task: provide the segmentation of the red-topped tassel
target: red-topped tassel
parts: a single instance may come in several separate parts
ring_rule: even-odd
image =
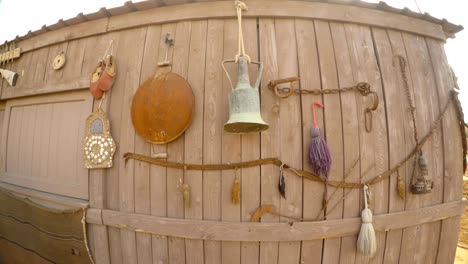
[[[324,107],[321,103],[315,102],[312,105],[314,127],[311,128],[311,141],[309,147],[309,162],[311,166],[313,172],[317,175],[321,177],[325,180],[327,180],[328,175],[331,165],[331,158],[329,149],[325,141],[321,135],[320,130],[317,123],[316,116],[315,105],[322,108]]]

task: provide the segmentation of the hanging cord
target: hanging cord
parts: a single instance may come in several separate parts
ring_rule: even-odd
[[[419,145],[419,138],[418,131],[416,123],[416,119],[415,115],[416,109],[412,95],[410,90],[408,78],[406,72],[406,68],[407,64],[405,58],[400,55],[395,55],[395,57],[399,59],[400,72],[403,82],[408,103],[412,121],[413,125],[413,134],[416,146],[417,145]],[[414,178],[418,160],[416,157],[413,162],[412,173],[411,172],[412,177],[411,182],[413,183],[415,179]],[[418,151],[419,155],[421,155],[423,150],[419,149]]]
[[[244,168],[271,164],[279,167],[283,162],[277,158],[269,158],[229,164],[187,164],[167,161],[133,153],[125,153],[123,156],[126,163],[129,159],[133,159],[146,162],[157,165],[166,167],[191,170],[231,170],[237,168]],[[365,185],[373,185],[389,177],[401,167],[409,160],[415,156],[440,125],[443,118],[451,102],[455,103],[456,96],[452,94],[457,92],[452,90],[450,96],[437,119],[432,123],[428,132],[424,137],[420,139],[419,144],[402,160],[392,168],[372,178],[368,181],[364,183],[354,183],[346,182],[328,181],[326,184],[333,187],[342,188],[361,188]],[[310,172],[294,168],[285,163],[284,168],[294,172],[297,175],[313,181],[325,183],[325,181],[320,177]]]
[[[86,208],[81,208],[83,212],[82,220],[81,221],[83,228],[83,238],[86,250],[89,258],[92,264],[95,264],[94,259],[93,259],[91,251],[89,247],[87,235],[86,222]]]
[[[250,63],[251,61],[250,57],[245,53],[244,40],[243,40],[242,19],[242,11],[248,11],[248,9],[245,3],[236,0],[235,3],[238,21],[238,54],[236,54],[235,61],[237,64],[239,57],[246,57],[248,62]]]
[[[111,55],[111,56],[113,55],[114,43],[113,45],[114,41],[115,40],[111,39],[107,48],[104,53],[104,54],[102,58],[103,62],[105,60],[107,55]]]
[[[414,127],[413,132],[416,145],[418,145],[419,141],[419,137],[417,128],[416,123],[415,113],[416,109],[410,90],[408,78],[406,72],[406,66],[407,64],[405,59],[400,55],[396,55],[395,57],[399,60],[400,71],[404,85],[405,91],[409,106],[409,109],[411,114],[412,122]]]

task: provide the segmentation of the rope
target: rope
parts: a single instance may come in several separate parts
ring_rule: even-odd
[[[467,140],[466,130],[465,129],[464,116],[461,104],[458,98],[458,93],[454,91],[454,92],[451,93],[451,97],[454,102],[456,111],[458,117],[459,127],[460,130],[462,143],[463,153],[462,160],[463,158],[463,172],[466,172],[467,166],[467,162],[466,158],[468,149]]]
[[[235,61],[237,64],[239,57],[246,57],[248,62],[250,63],[251,59],[250,58],[245,52],[244,42],[243,38],[242,21],[242,11],[247,11],[248,9],[244,2],[239,1],[235,1],[235,4],[238,21],[238,53],[235,58]]]
[[[451,91],[451,95],[449,100],[446,103],[437,119],[433,121],[429,131],[419,142],[411,152],[402,160],[392,168],[382,173],[377,175],[366,182],[362,183],[355,183],[332,181],[325,182],[322,178],[310,172],[294,168],[286,163],[277,158],[268,158],[237,163],[219,164],[187,164],[167,161],[133,153],[126,153],[123,155],[126,164],[129,159],[141,161],[165,167],[189,170],[206,170],[210,171],[217,170],[232,170],[238,168],[245,168],[263,165],[273,165],[280,166],[284,163],[284,168],[293,172],[299,176],[312,181],[319,182],[333,187],[351,189],[361,188],[365,185],[373,185],[389,177],[401,167],[409,160],[415,156],[432,135],[436,129],[440,126],[441,121],[449,106],[451,101],[456,104],[454,95],[455,91]]]
[[[94,260],[92,256],[91,251],[89,247],[87,234],[86,223],[86,208],[81,208],[83,213],[83,215],[81,221],[83,228],[83,238],[86,250],[89,258],[92,264],[95,264]]]

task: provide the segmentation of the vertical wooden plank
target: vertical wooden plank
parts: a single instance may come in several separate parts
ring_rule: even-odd
[[[106,95],[109,103],[108,110],[108,116],[111,126],[111,133],[114,139],[118,142],[121,134],[121,110],[124,93],[124,88],[117,88],[117,84],[121,75],[117,73],[114,85],[110,93]],[[113,163],[113,167],[107,170],[107,175],[104,180],[104,184],[106,190],[104,198],[105,203],[104,207],[113,210],[119,210],[119,200],[120,192],[119,190],[120,158],[114,158]],[[120,229],[113,227],[108,227],[109,255],[110,263],[122,263],[122,253],[120,243]],[[101,59],[108,44],[104,44],[104,46],[100,48],[100,52],[96,54],[94,58],[87,59],[85,67],[89,67],[88,69],[90,72],[86,75],[90,76],[99,59]],[[116,53],[116,58],[117,72],[121,72],[120,66],[121,64],[119,55]],[[120,145],[118,145],[114,157],[120,157],[123,152],[121,152]],[[118,51],[119,41],[114,38],[114,50]],[[66,80],[65,71],[64,71],[62,79]],[[67,50],[68,55],[70,52],[70,43]],[[65,70],[68,66],[64,68]]]
[[[16,71],[18,74],[18,79],[15,88],[11,87],[9,84],[5,83],[3,86],[2,90],[2,94],[5,94],[5,90],[10,89],[16,89],[22,87],[26,84],[26,74],[30,69],[32,67],[30,63],[34,52],[29,52],[22,54],[18,61],[16,65],[12,65],[12,67],[16,67]],[[6,82],[5,79],[4,82]]]
[[[279,144],[280,130],[280,103],[278,98],[268,89],[267,85],[270,80],[278,79],[278,72],[277,51],[275,27],[275,23],[273,19],[263,18],[259,18],[259,39],[260,61],[264,64],[263,77],[262,75],[261,109],[262,115],[266,123],[270,125],[269,129],[261,133],[261,158],[276,157],[280,157],[280,148]],[[272,205],[278,210],[280,206],[280,195],[277,189],[278,179],[278,169],[272,166],[261,166],[261,205]],[[260,242],[260,263],[273,264],[278,263],[278,242]],[[263,222],[279,222],[279,217],[271,215],[264,215],[261,220]]]
[[[6,156],[6,167],[5,171],[9,173],[13,172],[18,172],[19,160],[19,154],[20,136],[20,132],[22,121],[24,108],[19,107],[15,107],[10,109],[10,115],[7,130],[8,141],[6,143],[7,147]]]
[[[205,77],[204,114],[203,147],[203,164],[217,163],[221,163],[223,125],[225,121],[221,115],[224,108],[221,89],[224,78],[222,69],[220,64],[223,59],[223,36],[224,20],[216,19],[208,20],[206,64]],[[218,171],[207,171],[203,173],[203,220],[221,220],[221,173]],[[221,243],[218,241],[204,241],[205,264],[214,264],[221,263]]]
[[[439,176],[444,178],[443,203],[459,200],[463,197],[463,184],[462,180],[463,168],[462,161],[461,136],[459,130],[459,121],[454,106],[450,106],[442,121],[443,144],[444,158],[444,169],[442,175]],[[434,73],[439,99],[439,107],[443,107],[450,97],[449,92],[455,85],[451,75],[451,70],[446,57],[443,47],[443,43],[432,39],[426,39],[426,43],[430,53],[432,68]],[[460,217],[453,217],[442,221],[439,246],[438,247],[436,263],[450,263],[454,262],[458,234],[460,222]]]
[[[416,126],[418,133],[423,135],[427,133],[436,115],[437,116],[439,111],[436,90],[433,73],[430,63],[430,59],[424,39],[425,38],[403,33],[403,39],[407,53],[408,61],[408,71],[411,71],[413,83],[413,91],[416,110]],[[437,245],[439,238],[440,226],[440,222],[435,222],[405,229],[403,233],[402,250],[400,261],[409,261],[435,263]],[[443,183],[438,175],[442,173],[437,171],[441,168],[440,157],[442,155],[440,139],[441,134],[440,129],[437,129],[434,134],[424,146],[422,150],[428,162],[429,176],[434,182],[434,190],[429,194],[419,195],[419,204],[406,204],[412,208],[417,208],[427,206],[438,202],[442,194]],[[405,249],[408,244],[414,244],[416,253]],[[409,242],[416,239],[416,243]],[[424,254],[423,251],[429,251]]]
[[[149,215],[151,212],[151,192],[150,188],[151,184],[150,171],[150,164],[139,161],[135,161],[135,212],[138,214],[144,214]],[[152,78],[155,73],[155,69],[157,66],[157,62],[161,32],[161,26],[158,25],[153,27],[148,27],[144,47],[143,58],[140,76],[140,85],[145,82],[148,78]],[[136,235],[136,243],[138,263],[149,263],[153,262],[152,238],[150,234],[138,233]],[[147,156],[151,156],[151,145],[137,134],[135,137],[135,153],[141,154]]]
[[[349,41],[349,51],[351,55],[351,60],[354,80],[357,82],[366,81],[371,85],[371,89],[376,92],[381,99],[378,109],[373,112],[373,127],[371,132],[366,132],[365,126],[364,115],[365,109],[372,105],[372,98],[365,98],[361,95],[357,96],[357,111],[359,120],[360,167],[361,182],[365,182],[388,169],[388,147],[386,117],[386,108],[379,69],[375,53],[370,29],[368,27],[349,24],[345,24],[345,29],[346,35]],[[382,214],[388,212],[388,178],[376,184],[372,185],[370,189],[373,194],[373,201],[372,208],[373,214]],[[360,254],[356,254],[356,263],[382,263],[385,246],[385,233],[380,232],[376,232],[377,242],[377,254],[371,259]],[[362,194],[361,195],[361,204],[363,203]]]
[[[57,44],[49,47],[49,49],[47,59],[45,65],[46,68],[45,71],[44,81],[47,83],[54,83],[58,82],[61,78],[63,74],[63,72],[66,66],[58,70],[53,69],[52,64],[56,56],[62,52],[65,54],[66,60],[70,60],[71,59],[67,53],[68,43],[70,42],[62,42],[64,43]],[[87,65],[85,61],[83,61],[83,65]],[[91,38],[95,38],[97,37],[93,37]],[[91,71],[89,74],[91,75]]]
[[[400,32],[373,28],[372,30],[381,71],[385,93],[385,97],[388,114],[387,124],[389,129],[388,137],[389,139],[389,166],[393,167],[399,163],[403,157],[407,156],[413,149],[415,145],[408,102],[400,70],[398,55],[406,58],[406,53]],[[387,232],[386,245],[384,260],[385,263],[399,263],[400,248],[402,236],[402,230],[393,230]],[[396,212],[403,211],[405,207],[405,200],[400,198],[397,189],[397,176],[394,174],[390,180],[389,193],[389,212]],[[406,191],[405,195],[406,199],[410,199],[410,186],[406,184],[406,179],[411,178],[412,168],[412,162],[407,162],[398,172],[405,183]]]
[[[359,163],[359,124],[355,121],[359,120],[357,106],[357,97],[362,95],[354,92],[341,93],[342,122],[343,132],[344,173],[349,173],[342,181],[349,182],[360,182]],[[344,25],[341,23],[330,22],[330,26],[335,54],[335,58],[338,76],[338,83],[340,87],[348,87],[356,85],[352,72],[351,61]],[[360,189],[352,189],[348,190],[343,190],[343,196],[346,195],[342,205],[343,214],[343,218],[359,217],[360,213],[359,203],[360,193]],[[340,263],[354,263],[355,261],[357,236],[350,236],[341,238]],[[354,164],[357,167],[351,170]]]
[[[235,177],[235,173],[240,174],[240,171],[231,170],[221,171],[222,195],[221,205],[222,209],[221,219],[224,221],[240,221],[240,205],[231,203],[231,191]],[[222,131],[222,163],[232,163],[240,161],[241,149],[241,136],[238,134],[230,134]],[[237,46],[238,34],[238,27],[236,19],[226,19],[224,22],[224,59],[233,59],[238,52]],[[221,245],[222,263],[226,263],[231,264],[240,263],[240,242],[234,242],[222,241]],[[225,123],[229,118],[229,96],[231,89],[228,79],[224,77],[221,89],[222,91],[220,99],[224,107],[220,109],[220,117]],[[227,70],[235,88],[237,82],[238,64],[226,64]],[[256,25],[252,29],[243,22],[243,28],[244,32],[248,32],[249,30],[256,29]],[[245,51],[249,54],[250,49]]]
[[[343,143],[343,129],[341,113],[341,97],[339,93],[323,95],[323,101],[324,109],[319,111],[324,111],[324,127],[321,128],[322,134],[326,140],[332,156],[332,165],[327,179],[334,181],[343,181],[344,175],[344,169],[343,164],[344,160]],[[321,77],[322,89],[336,89],[339,85],[332,38],[330,26],[327,22],[321,21],[315,21],[315,27],[317,40]],[[326,219],[340,219],[343,215],[343,207],[342,203],[343,189],[339,189],[328,187],[328,193],[327,200],[330,200],[326,215]],[[323,252],[323,261],[326,263],[339,263],[341,240],[340,238],[324,239]],[[311,114],[309,109],[309,113],[305,112],[304,118],[311,118]],[[336,209],[331,209],[336,205]],[[332,193],[336,195],[331,197]]]
[[[190,128],[185,133],[185,163],[191,163],[202,164],[204,158],[199,154],[203,153],[203,128],[204,106],[205,62],[206,51],[207,21],[205,20],[192,22],[190,40],[189,61],[187,79],[193,90],[195,98],[195,111]],[[203,219],[203,171],[186,171],[184,177],[184,182],[190,185],[191,203],[190,208],[185,207],[185,219]],[[185,239],[186,254],[186,263],[204,263],[203,246],[203,240]]]
[[[66,67],[63,68],[63,72],[62,79],[64,81],[73,80],[77,78],[81,77],[82,72],[82,68],[85,55],[86,52],[90,52],[85,48],[88,48],[86,44],[89,41],[95,41],[95,36],[90,38],[86,38],[75,40],[69,42],[67,48],[67,62]],[[87,72],[85,76],[91,76],[91,72]],[[107,48],[107,46],[103,47],[99,47],[99,50]],[[96,49],[96,46],[92,46],[91,49]],[[94,63],[97,63],[98,58],[97,57]],[[100,53],[101,58],[103,53]]]
[[[57,174],[57,166],[56,166],[59,155],[57,151],[58,147],[58,141],[57,139],[61,132],[60,125],[59,120],[60,122],[60,104],[56,103],[53,103],[51,109],[52,107],[51,120],[51,124],[49,128],[49,145],[48,154],[47,171],[46,178],[48,182],[52,179],[56,178]]]
[[[320,80],[320,72],[314,22],[312,20],[296,19],[296,33],[298,54],[299,74],[301,79],[300,84],[300,89],[320,89],[321,85]],[[319,95],[311,95],[301,95],[302,109],[302,156],[302,169],[311,172],[308,161],[310,136],[310,127],[314,125],[311,113],[311,104],[314,102],[322,102],[322,97]],[[322,208],[322,201],[324,189],[324,185],[307,180],[302,180],[303,184],[303,212],[302,216],[309,219],[313,219],[318,216]],[[321,263],[322,259],[322,252],[323,240],[314,240],[312,241],[303,241],[301,251],[301,263]],[[319,125],[323,128],[322,115],[319,110]]]
[[[121,153],[134,152],[135,131],[133,127],[129,110],[131,107],[133,96],[139,85],[139,78],[141,69],[146,32],[147,28],[137,28],[139,29],[129,30],[121,33],[119,40],[119,46],[117,52],[120,62],[117,67],[120,72],[125,74],[118,75],[117,79],[113,88],[114,90],[121,89],[125,90],[121,107],[121,132],[119,140]],[[121,211],[133,213],[135,211],[134,192],[134,161],[128,161],[126,165],[124,162],[119,163],[119,187],[120,193],[119,202]],[[122,258],[123,263],[137,263],[135,232],[124,229],[120,229]]]
[[[240,182],[241,186],[240,219],[245,222],[249,222],[253,213],[260,205],[260,167],[253,167],[251,168],[244,168],[239,171]],[[245,48],[252,60],[259,61],[257,21],[257,19],[243,19],[244,31]],[[260,158],[260,134],[255,133],[241,135],[241,160],[244,161],[255,160]],[[250,264],[254,264],[259,262],[259,242],[241,242],[241,263]],[[249,66],[249,75],[251,80],[251,84],[254,83],[258,75],[258,67]]]
[[[44,126],[40,135],[42,135],[39,142],[40,142],[39,147],[40,148],[39,155],[37,157],[48,157],[49,149],[51,147],[50,140],[50,127],[52,126],[53,110],[53,104],[47,104],[42,107],[40,107],[44,109],[43,115],[44,119],[41,120]],[[48,177],[48,159],[46,159],[46,162],[40,162],[42,159],[38,158],[39,166],[39,171],[40,177],[44,179]]]
[[[33,88],[33,86],[42,84],[43,83],[45,71],[47,66],[45,65],[46,63],[49,47],[45,47],[39,49],[32,52],[30,61],[27,70],[25,70],[22,85],[27,87],[29,89]]]
[[[191,22],[179,22],[176,27],[176,31],[174,41],[174,51],[172,63],[172,72],[176,73],[185,78],[187,75],[189,52],[190,44],[191,26]],[[183,179],[184,171],[179,169],[169,168],[167,170],[167,207],[168,217],[175,218],[184,218],[184,205],[183,196],[181,191],[181,187],[183,183]],[[185,263],[185,246],[184,239],[181,238],[169,237],[169,263]],[[184,147],[185,143],[184,134],[182,136],[168,144],[168,160],[171,161],[183,163],[184,161]]]
[[[300,98],[296,96],[280,101],[280,110],[279,114],[280,120],[280,135],[279,139],[280,145],[280,159],[294,167],[302,167],[302,152],[297,150],[302,149],[302,140],[301,135],[297,132],[302,130],[300,103]],[[278,70],[278,77],[283,78],[298,75],[297,50],[294,19],[275,19],[275,29],[277,48]],[[302,180],[289,172],[285,173],[286,181],[286,199],[282,198],[280,201],[280,212],[286,215],[297,216],[302,216]],[[300,255],[300,242],[279,242],[278,263],[298,263]],[[280,221],[290,221],[290,219],[280,219]]]
[[[159,216],[167,216],[167,168],[158,166],[152,165],[150,167],[150,184],[151,206],[151,214]],[[165,37],[166,33],[170,34],[173,39],[175,36],[176,26],[175,22],[170,24],[163,24],[160,31],[154,26],[148,27],[147,40],[147,46],[149,51],[152,44],[151,48],[153,56],[157,58],[157,61],[153,61],[153,65],[150,69],[156,69],[156,74],[162,72],[167,72],[171,71],[171,66],[163,67],[157,67],[157,63],[164,60],[166,51]],[[168,237],[152,235],[153,263],[168,263],[169,259],[168,252]],[[152,145],[152,152],[159,153],[167,153],[167,144],[162,145]],[[174,48],[173,47],[169,49],[168,60],[172,61]]]
[[[5,104],[1,102],[0,103],[0,142],[2,141],[3,135],[3,127],[5,126],[4,122],[5,118],[4,119],[5,111],[5,107],[4,109]]]
[[[36,68],[32,79],[32,84],[36,85],[44,83],[44,81],[46,70],[52,68],[52,65],[47,63],[47,60],[49,51],[49,47],[45,47],[38,50],[34,51],[34,58],[38,58],[33,62],[32,62]]]
[[[81,76],[90,76],[94,70],[97,62],[103,55],[109,44],[111,39],[116,41],[118,34],[112,33],[97,37],[91,37],[87,39],[85,49],[88,51],[84,54],[83,63],[81,70]],[[108,186],[106,186],[106,180],[110,175],[108,170],[89,170],[89,191],[90,207],[95,208],[103,209],[106,205],[108,190]],[[89,231],[90,235],[89,240],[94,242],[94,248],[92,253],[96,263],[110,263],[111,259],[110,254],[110,250],[109,233],[107,227],[98,225],[91,225]],[[56,45],[54,49],[50,48],[49,55],[52,61],[55,56],[61,52],[65,53],[67,60],[68,58],[67,49],[69,45]],[[102,107],[105,112],[109,114],[111,98],[113,93],[112,90],[106,94],[107,99],[102,102]],[[46,72],[46,81],[48,77],[52,81],[59,81],[63,74],[63,68],[53,73],[49,77]],[[95,100],[93,108],[96,111],[100,101]],[[111,129],[114,129],[115,124],[111,122]],[[116,156],[114,156],[114,166],[116,166]],[[114,229],[114,234],[119,231]]]
[[[37,106],[32,105],[30,106],[24,106],[24,112],[22,128],[21,132],[20,147],[20,162],[21,160],[20,176],[25,177],[30,177],[32,178],[37,176],[32,174],[32,165],[33,161],[32,150],[34,142],[33,142],[35,130],[35,122]]]

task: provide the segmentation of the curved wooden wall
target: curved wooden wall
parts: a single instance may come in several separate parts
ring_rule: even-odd
[[[114,40],[118,75],[111,93],[104,103],[110,118],[112,134],[118,146],[113,169],[89,171],[89,202],[99,215],[105,213],[101,209],[130,216],[134,214],[169,218],[237,222],[249,222],[252,213],[261,205],[272,204],[283,214],[311,218],[317,217],[321,209],[323,185],[301,179],[287,172],[287,199],[282,199],[277,190],[278,170],[272,165],[239,170],[242,192],[240,205],[233,205],[229,199],[235,171],[211,172],[187,171],[155,166],[131,160],[125,166],[121,155],[128,151],[148,155],[153,152],[167,152],[170,161],[207,164],[243,161],[261,158],[277,157],[297,168],[308,170],[307,158],[311,121],[310,104],[315,101],[323,102],[325,109],[319,120],[333,156],[333,165],[330,178],[337,181],[363,182],[395,165],[414,148],[412,124],[396,55],[404,57],[408,64],[408,74],[416,105],[417,125],[420,135],[426,134],[432,121],[437,118],[453,84],[440,35],[433,35],[440,26],[426,22],[429,36],[419,35],[373,24],[358,24],[325,17],[294,17],[282,15],[274,8],[272,17],[256,16],[254,9],[244,21],[244,33],[247,54],[265,64],[261,88],[262,116],[271,127],[261,134],[235,135],[223,133],[223,125],[228,118],[228,96],[230,88],[220,66],[222,59],[234,58],[237,48],[237,21],[222,15],[210,18],[211,12],[194,20],[188,17],[165,22],[161,18],[149,16],[160,11],[146,11],[90,22],[58,32],[53,31],[20,43],[31,49],[10,67],[21,74],[16,87],[11,89],[3,80],[1,98],[6,99],[43,93],[87,88],[90,73],[110,41]],[[244,242],[194,239],[146,234],[117,225],[89,224],[90,244],[97,263],[365,263],[452,263],[455,255],[459,217],[449,217],[393,230],[377,232],[378,250],[376,257],[369,261],[355,252],[356,233],[340,237],[300,241],[262,242]],[[451,105],[441,126],[424,147],[434,188],[432,194],[414,195],[409,193],[411,166],[406,164],[399,172],[406,182],[408,196],[404,201],[397,196],[395,176],[372,186],[374,215],[379,215],[417,209],[462,200],[461,177],[462,172],[461,143],[455,110]],[[133,94],[146,79],[161,71],[172,71],[186,78],[192,87],[196,98],[196,109],[193,123],[183,136],[169,144],[152,147],[136,134],[131,123],[130,110]],[[374,116],[373,131],[367,134],[364,127],[364,109],[371,103],[356,93],[293,96],[285,100],[279,99],[265,86],[271,79],[301,76],[300,88],[306,89],[347,87],[362,81],[369,82],[382,100]],[[338,190],[331,204],[339,203],[338,208],[327,215],[327,220],[357,218],[362,210],[361,190]],[[163,60],[165,53],[164,36],[167,31],[174,37],[175,46],[170,51],[171,68],[157,68],[157,62]],[[67,57],[67,65],[57,73],[50,66],[54,56],[64,50]],[[179,188],[181,181],[190,184],[192,206],[185,209]],[[262,218],[263,222],[287,222],[284,218],[268,215]],[[344,175],[357,159],[359,165],[345,180]],[[356,8],[363,14],[377,11]],[[235,79],[235,69],[230,69],[231,78]],[[256,70],[252,68],[249,76],[256,76]]]

